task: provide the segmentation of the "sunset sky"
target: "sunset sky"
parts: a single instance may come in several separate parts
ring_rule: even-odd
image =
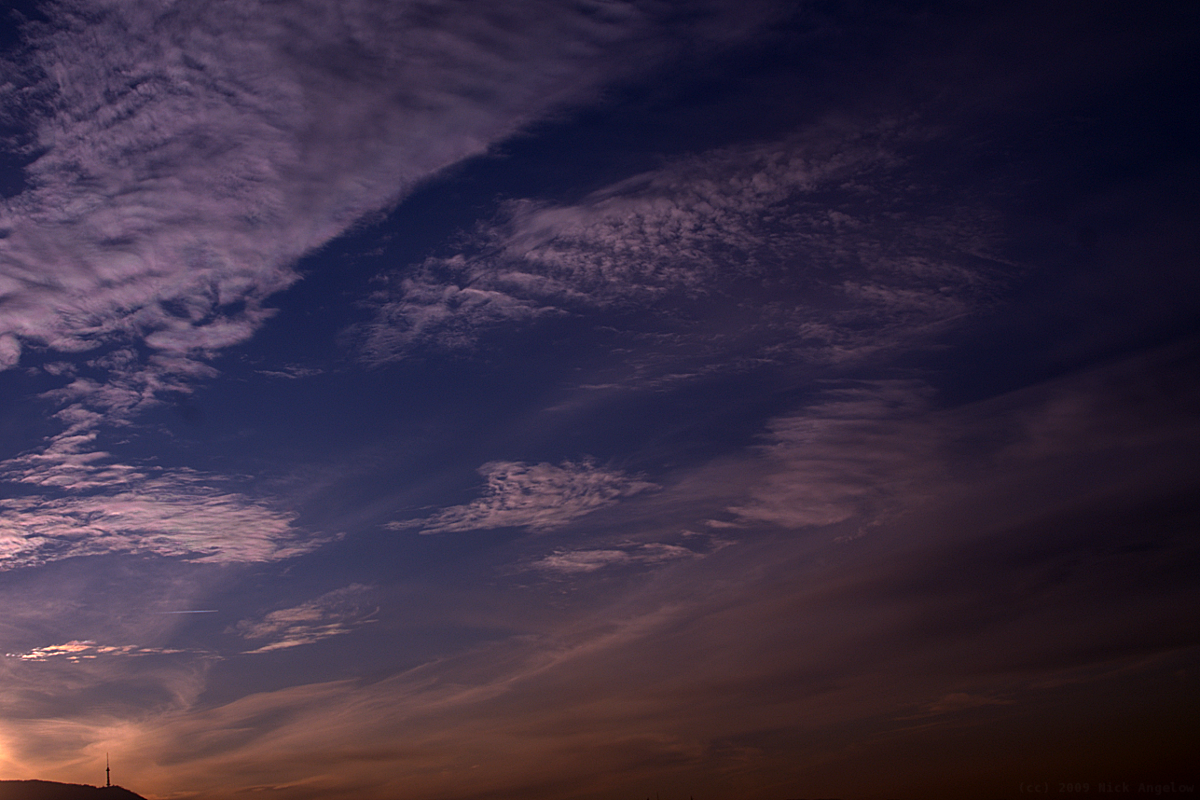
[[[8,4],[0,42],[0,778],[102,783],[107,752],[115,782],[150,798],[189,800],[713,800],[1010,798],[1060,795],[1063,785],[1195,786],[1200,724],[1200,5],[1187,2],[656,0],[57,0]]]

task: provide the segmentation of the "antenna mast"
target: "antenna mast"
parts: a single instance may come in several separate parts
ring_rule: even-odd
[[[106,751],[106,788],[111,788],[111,775],[109,757],[109,755]]]

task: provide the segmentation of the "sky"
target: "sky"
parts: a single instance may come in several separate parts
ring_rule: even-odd
[[[1188,3],[889,0],[25,0],[4,9],[0,43],[0,777],[101,784],[108,755],[114,782],[155,800],[639,800],[1015,798],[1035,792],[1147,797],[1195,786],[1200,729],[1200,224],[1200,10]]]

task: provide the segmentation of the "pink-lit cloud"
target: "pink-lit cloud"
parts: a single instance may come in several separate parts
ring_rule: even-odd
[[[295,514],[231,489],[228,480],[187,470],[140,469],[114,462],[108,453],[84,450],[94,436],[88,435],[71,442],[60,438],[48,451],[12,459],[2,465],[5,479],[36,486],[43,493],[11,495],[0,502],[0,569],[26,566],[71,557],[112,553],[139,553],[223,563],[272,561],[308,552],[320,544],[321,538],[308,536],[293,525]]]
[[[291,515],[183,471],[167,475],[116,460],[94,446],[97,431],[133,424],[142,412],[218,374],[208,361],[216,352],[247,341],[273,315],[264,300],[298,280],[295,262],[368,216],[386,211],[415,187],[449,165],[478,154],[554,109],[591,98],[603,84],[664,57],[694,35],[715,43],[735,40],[774,12],[713,2],[699,9],[689,26],[664,28],[662,10],[643,3],[506,2],[477,8],[455,3],[417,5],[365,0],[348,3],[114,3],[81,0],[48,6],[46,23],[27,28],[23,61],[6,64],[0,102],[19,113],[27,143],[26,189],[0,202],[0,369],[16,367],[25,352],[64,355],[44,366],[62,385],[43,394],[64,429],[41,448],[5,461],[4,477],[48,493],[11,498],[5,505],[3,548],[8,566],[100,552],[143,552],[219,561],[266,561],[307,551],[290,526]]]
[[[46,661],[53,658],[62,658],[67,661],[75,663],[85,660],[113,656],[171,655],[186,652],[181,650],[143,647],[132,645],[102,645],[90,640],[73,640],[64,644],[36,647],[21,653],[5,653],[6,657],[14,658],[24,661]]]
[[[655,542],[600,549],[560,549],[538,559],[530,564],[533,569],[567,575],[594,572],[611,566],[632,565],[647,566],[681,559],[692,558],[699,555],[696,551],[674,544]]]
[[[388,526],[394,529],[418,528],[424,533],[454,532],[505,527],[524,527],[534,531],[546,531],[561,527],[580,517],[618,502],[624,498],[656,488],[653,484],[618,471],[604,468],[586,460],[577,462],[568,461],[556,466],[548,463],[490,462],[478,470],[486,480],[484,496],[470,503],[443,509],[424,519],[395,522]]]
[[[963,316],[987,299],[998,271],[1010,269],[991,254],[996,233],[987,208],[930,206],[919,185],[906,180],[905,144],[934,135],[893,121],[873,124],[823,123],[793,137],[767,144],[710,151],[600,189],[572,206],[525,201],[509,202],[501,218],[477,234],[473,250],[430,260],[393,278],[391,287],[375,296],[376,319],[351,330],[363,360],[374,365],[403,357],[419,346],[470,347],[483,331],[501,324],[527,323],[540,317],[612,309],[664,307],[721,296],[733,285],[758,282],[786,300],[763,296],[757,315],[735,339],[764,338],[762,357],[783,345],[811,360],[839,362],[907,344]],[[873,187],[882,177],[904,187],[884,199]]]
[[[729,508],[743,524],[767,522],[789,528],[832,525],[853,518],[874,522],[897,508],[917,504],[939,478],[945,434],[928,408],[929,389],[916,382],[884,382],[846,387],[828,392],[829,400],[772,421],[760,451],[769,472],[748,491],[748,499]]]
[[[705,4],[687,29],[663,29],[660,11],[640,3],[505,2],[477,8],[452,3],[415,5],[363,0],[343,4],[231,2],[173,4],[78,2],[54,4],[47,24],[28,29],[28,62],[9,64],[2,102],[21,111],[28,142],[27,190],[0,204],[0,367],[12,367],[28,347],[74,353],[141,341],[156,355],[117,368],[118,383],[137,384],[141,404],[153,398],[160,386],[197,378],[192,362],[247,339],[272,316],[263,300],[297,280],[295,260],[341,234],[364,216],[386,210],[416,185],[452,163],[477,154],[554,108],[586,99],[606,82],[634,70],[633,50],[644,68],[693,35],[734,41],[773,12]],[[75,391],[115,415],[136,410],[126,399],[103,398],[111,381],[76,383]]]
[[[249,653],[263,653],[310,644],[330,637],[349,633],[355,628],[372,621],[379,607],[369,604],[371,587],[353,583],[353,585],[329,592],[315,599],[290,608],[275,610],[257,619],[241,621],[235,627],[236,632],[246,640],[269,640]]]

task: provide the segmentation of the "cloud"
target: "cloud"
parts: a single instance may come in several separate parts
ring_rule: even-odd
[[[345,634],[357,627],[373,621],[373,615],[379,609],[366,603],[372,587],[354,584],[347,587],[329,592],[315,599],[294,607],[273,611],[258,619],[241,621],[233,628],[244,638],[253,640],[262,639],[271,640],[248,653],[265,653],[313,643],[329,637]]]
[[[0,464],[0,475],[15,484],[38,487],[37,494],[13,494],[0,501],[0,570],[74,557],[110,553],[144,553],[218,563],[274,561],[311,551],[322,542],[292,526],[294,515],[225,487],[230,480],[186,469],[141,468],[113,462],[109,453],[88,449],[96,439],[94,432],[77,436],[60,436],[42,452],[16,457]]]
[[[1013,701],[980,695],[975,695],[964,692],[952,692],[927,705],[918,714],[905,719],[914,719],[945,714],[953,714],[989,706],[1004,705],[1010,705]]]
[[[102,759],[107,748],[154,794],[182,784],[212,793],[254,788],[296,800],[418,794],[432,798],[563,797],[581,785],[615,796],[630,796],[655,779],[735,797],[749,770],[758,784],[808,788],[813,794],[883,796],[897,784],[929,786],[929,762],[913,766],[912,752],[947,753],[935,772],[951,771],[946,785],[975,778],[979,763],[957,757],[965,743],[1017,775],[1045,746],[1028,735],[1032,707],[1063,741],[1134,720],[1160,736],[1147,742],[1155,761],[1132,760],[1123,737],[1103,743],[1132,773],[1192,751],[1178,741],[1180,676],[1193,670],[1197,600],[1194,480],[1199,429],[1194,415],[1195,348],[1108,366],[955,408],[940,408],[923,384],[888,382],[835,385],[822,399],[779,419],[756,449],[718,463],[704,488],[726,506],[726,486],[770,489],[744,505],[764,513],[739,517],[741,542],[695,559],[628,541],[555,548],[543,566],[552,574],[584,576],[635,565],[639,556],[671,556],[671,568],[568,588],[559,581],[473,582],[469,602],[404,603],[397,613],[415,627],[431,620],[504,633],[379,679],[312,682],[208,703],[198,689],[181,701],[119,717],[76,711],[0,716],[0,740],[17,770],[57,769],[64,780],[85,777],[89,766],[78,754],[52,765],[65,750]],[[364,597],[334,593],[243,622],[266,645],[337,631]],[[784,526],[815,524],[847,512],[880,521],[870,535],[846,544]],[[102,668],[104,658],[73,665],[56,656],[45,663],[0,658],[0,670]],[[682,481],[665,481],[653,499],[703,508]],[[631,537],[659,523],[652,514],[621,519]],[[852,769],[864,759],[890,765],[882,778]],[[1134,719],[1124,704],[1096,703],[1095,697],[1138,698]],[[832,493],[832,508],[807,508],[823,487]],[[788,471],[805,492],[785,494]],[[830,459],[839,441],[853,458]]]
[[[486,284],[459,286],[453,276],[443,277],[447,272],[441,265],[429,263],[415,275],[400,278],[396,293],[378,292],[375,298],[374,319],[370,324],[353,328],[349,332],[363,361],[376,365],[384,363],[420,344],[430,344],[443,348],[457,349],[471,347],[485,330],[498,325],[532,321],[539,317],[564,313],[559,309],[515,296],[499,289],[485,288]]]
[[[602,606],[558,608],[551,621],[541,612],[555,601],[541,594],[516,603],[508,590],[495,594],[496,614],[523,621],[523,632],[377,681],[342,681],[299,685],[138,722],[115,747],[134,764],[146,787],[187,784],[198,789],[273,788],[286,797],[392,796],[403,787],[429,797],[560,797],[579,785],[618,796],[665,774],[674,786],[715,785],[733,797],[739,769],[791,784],[811,786],[819,775],[822,796],[835,796],[863,757],[911,760],[911,751],[942,752],[934,745],[962,734],[961,722],[986,723],[985,752],[1001,750],[1025,765],[1039,743],[1028,741],[1029,707],[1056,708],[1079,682],[1089,685],[1088,698],[1129,691],[1119,677],[1090,674],[1098,661],[1118,665],[1158,686],[1141,700],[1146,719],[1176,719],[1177,682],[1168,677],[1195,659],[1161,644],[1162,666],[1149,665],[1143,653],[1100,653],[1085,646],[1145,626],[1145,611],[1171,609],[1178,598],[1141,597],[1131,610],[1128,595],[1095,605],[1095,596],[1063,593],[1087,580],[1083,573],[1019,606],[1020,626],[990,616],[994,590],[1014,583],[1037,594],[1011,530],[971,540],[1001,546],[989,555],[993,570],[950,585],[937,580],[946,562],[920,563],[893,545],[926,525],[939,524],[935,514],[897,531],[892,541],[817,565],[792,540],[772,540],[766,563],[763,550],[681,561],[679,573],[638,582]],[[1082,735],[1111,713],[1093,702],[1061,718]],[[1188,628],[1177,614],[1151,617],[1186,642]],[[1155,558],[1133,552],[1122,554],[1121,565],[1149,569]],[[973,612],[940,630],[927,625],[950,610]],[[882,785],[853,794],[885,794]],[[220,787],[210,775],[222,764]]]
[[[272,315],[263,300],[298,280],[294,260],[340,235],[362,218],[388,208],[422,180],[494,143],[561,105],[588,99],[601,84],[664,58],[686,41],[735,39],[770,15],[765,4],[738,19],[730,3],[707,3],[686,21],[646,2],[500,2],[481,7],[443,2],[404,4],[380,1],[275,3],[235,0],[162,4],[73,0],[46,7],[47,22],[27,26],[20,61],[7,62],[0,100],[8,123],[25,132],[27,189],[0,203],[0,368],[15,365],[23,348],[75,353],[139,342],[177,366],[245,341]],[[163,362],[120,369],[125,380],[143,383],[144,401],[167,375],[190,378]],[[105,391],[100,383],[76,385],[77,391]]]
[[[545,315],[657,308],[686,309],[697,303],[754,303],[757,313],[739,337],[764,336],[776,351],[782,343],[812,359],[837,362],[906,343],[960,317],[987,298],[998,273],[1009,268],[993,255],[996,225],[985,207],[949,206],[923,186],[911,145],[934,137],[916,124],[888,121],[869,124],[823,123],[774,142],[713,150],[610,185],[569,206],[528,200],[514,201],[476,235],[472,249],[395,274],[390,287],[374,296],[375,319],[351,330],[361,358],[372,365],[398,359],[421,345],[455,348],[472,346],[483,331],[501,324],[524,324]],[[715,309],[700,304],[693,313],[710,322]]]
[[[6,657],[14,658],[24,661],[46,661],[53,658],[62,658],[71,662],[78,663],[85,660],[111,656],[136,656],[178,654],[186,652],[182,650],[140,647],[133,645],[114,646],[110,645],[101,645],[89,640],[73,640],[64,644],[36,647],[26,652],[18,653],[5,653]]]
[[[48,373],[69,379],[68,383],[42,393],[39,397],[60,407],[53,416],[67,425],[65,435],[75,435],[90,429],[128,426],[142,411],[160,404],[164,397],[179,398],[192,394],[194,382],[219,375],[218,371],[199,359],[186,356],[154,354],[145,357],[133,348],[121,347],[77,365],[51,364]]]
[[[324,374],[325,370],[319,368],[309,367],[298,365],[283,365],[279,369],[271,370],[256,370],[257,373],[268,377],[285,379],[290,380],[298,380]]]
[[[19,362],[21,347],[19,340],[14,336],[10,334],[0,336],[0,370],[11,368]]]
[[[557,107],[587,100],[603,83],[655,62],[698,35],[735,38],[764,17],[756,12],[722,34],[719,19],[732,19],[733,8],[709,3],[688,22],[643,3],[502,2],[476,7],[459,3],[400,4],[378,0],[276,3],[235,0],[162,4],[71,0],[46,7],[47,22],[27,27],[20,60],[1,64],[0,105],[5,123],[23,131],[28,159],[24,192],[0,200],[0,369],[16,366],[24,353],[58,353],[45,370],[64,382],[44,395],[64,429],[40,450],[4,462],[4,477],[45,492],[4,501],[0,552],[7,567],[95,553],[135,552],[223,562],[276,560],[313,549],[291,526],[292,515],[184,472],[167,474],[117,462],[94,445],[97,430],[132,424],[142,412],[218,374],[207,362],[217,351],[247,341],[273,314],[263,301],[297,281],[296,260],[393,204],[440,169],[477,154]]]
[[[826,391],[826,401],[771,421],[758,453],[764,458],[767,472],[749,491],[747,500],[728,508],[742,524],[765,522],[789,528],[830,525],[854,518],[875,521],[896,508],[898,503],[918,504],[941,467],[939,448],[945,437],[929,407],[931,388],[916,381],[863,382]]]
[[[569,575],[594,572],[610,566],[623,565],[649,565],[698,556],[697,552],[682,546],[658,542],[640,544],[608,549],[561,549],[532,562],[531,567],[538,570]]]
[[[637,479],[618,471],[604,469],[587,460],[577,462],[565,461],[559,467],[544,462],[536,464],[498,461],[485,464],[478,470],[487,482],[484,496],[470,503],[446,508],[424,519],[389,523],[391,529],[420,528],[423,533],[456,532],[505,527],[524,527],[534,531],[546,531],[561,527],[580,517],[617,502],[621,499],[655,488],[654,484]]]

